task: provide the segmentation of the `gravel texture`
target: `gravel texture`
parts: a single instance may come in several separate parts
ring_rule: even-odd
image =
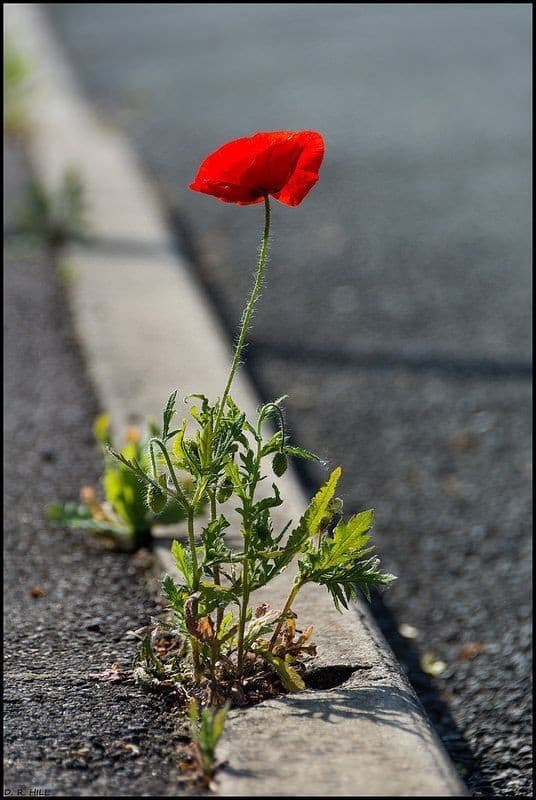
[[[11,235],[5,241],[5,419],[4,748],[4,795],[28,796],[35,789],[52,796],[178,795],[177,721],[161,697],[144,693],[129,683],[111,683],[95,678],[117,662],[128,669],[135,652],[135,641],[125,634],[148,623],[157,609],[145,585],[144,571],[132,556],[107,552],[83,534],[49,527],[42,512],[48,501],[75,499],[82,483],[97,484],[100,464],[91,434],[91,423],[98,411],[74,341],[61,287],[55,277],[52,261],[40,246]],[[13,231],[15,210],[23,200],[27,173],[20,148],[9,144],[5,150],[5,195],[7,215],[3,224]]]

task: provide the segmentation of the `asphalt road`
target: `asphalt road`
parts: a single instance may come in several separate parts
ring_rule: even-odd
[[[248,365],[265,399],[288,393],[288,421],[296,440],[344,469],[343,491],[349,511],[372,505],[376,510],[378,542],[386,567],[400,578],[377,607],[377,615],[467,783],[476,795],[531,794],[530,623],[531,434],[530,175],[531,8],[527,5],[295,4],[50,4],[50,15],[85,89],[108,123],[125,130],[159,187],[179,240],[232,336],[250,284],[262,219],[260,207],[236,208],[187,191],[202,158],[224,141],[260,130],[313,128],[324,133],[327,149],[319,183],[299,208],[274,207],[274,231],[268,278],[252,333]],[[445,665],[434,679],[421,670],[422,659]],[[321,476],[311,469],[302,476],[311,488]]]

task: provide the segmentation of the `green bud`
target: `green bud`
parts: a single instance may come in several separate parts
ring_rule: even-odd
[[[147,494],[146,498],[148,506],[153,513],[158,514],[164,510],[167,502],[167,497],[164,491],[151,484],[147,488]]]
[[[277,452],[274,457],[272,464],[272,468],[274,472],[277,477],[281,477],[286,471],[287,467],[287,460],[286,455],[282,452]]]
[[[233,492],[233,485],[232,481],[227,477],[217,490],[216,498],[219,503],[223,503],[230,498]]]

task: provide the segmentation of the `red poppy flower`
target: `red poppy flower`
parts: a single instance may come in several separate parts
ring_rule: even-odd
[[[318,173],[324,154],[324,143],[321,135],[313,131],[275,131],[257,133],[250,137],[241,138],[225,144],[206,158],[202,163],[194,181],[188,186],[192,190],[211,195],[222,201],[244,205],[262,202],[266,194],[287,205],[297,206],[318,180]]]

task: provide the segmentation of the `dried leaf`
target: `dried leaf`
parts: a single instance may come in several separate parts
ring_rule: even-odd
[[[264,602],[256,609],[254,613],[254,617],[257,618],[261,617],[267,613],[270,609],[270,605],[268,603]]]
[[[210,616],[206,616],[199,619],[197,623],[195,636],[202,642],[207,642],[211,641],[214,637],[214,626],[212,620]]]

